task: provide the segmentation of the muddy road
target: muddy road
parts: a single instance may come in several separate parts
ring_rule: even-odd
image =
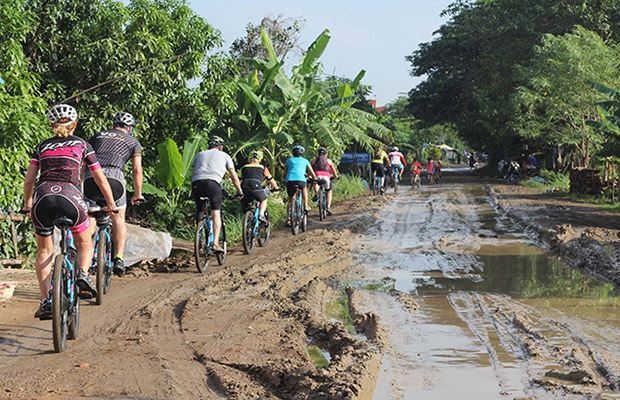
[[[486,184],[447,177],[441,185],[380,197],[365,197],[340,204],[326,224],[312,219],[309,232],[293,237],[287,231],[277,232],[267,248],[256,250],[252,258],[233,251],[226,265],[198,275],[189,256],[181,255],[164,263],[136,269],[128,276],[114,280],[112,290],[100,307],[84,303],[79,340],[69,342],[65,354],[52,354],[51,323],[31,319],[36,306],[36,288],[32,274],[2,271],[0,279],[21,282],[13,301],[0,304],[0,398],[235,399],[489,399],[620,398],[620,297],[614,286],[589,279],[551,255],[537,241],[494,207]]]

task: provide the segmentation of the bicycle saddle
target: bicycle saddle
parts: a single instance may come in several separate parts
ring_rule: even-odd
[[[54,225],[60,228],[65,228],[74,225],[74,221],[69,218],[65,216],[62,217],[58,218],[57,218],[53,220],[53,225]]]

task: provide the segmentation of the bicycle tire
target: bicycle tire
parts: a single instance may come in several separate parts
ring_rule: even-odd
[[[97,246],[96,273],[96,278],[97,296],[95,301],[96,305],[100,305],[103,303],[103,299],[105,282],[104,283],[107,268],[106,261],[106,257],[107,245],[106,241],[105,232],[100,232],[99,234]]]
[[[67,328],[67,320],[65,298],[64,290],[65,288],[65,282],[63,274],[64,264],[64,254],[57,254],[54,260],[53,273],[52,304],[52,328],[54,349],[56,353],[60,353],[66,348]]]
[[[268,244],[270,237],[270,218],[269,211],[268,208],[265,212],[265,217],[268,222],[266,223],[268,224],[262,224],[259,228],[258,243],[260,247],[264,247]]]
[[[372,176],[372,191],[373,195],[377,195],[378,193],[377,180],[376,173],[373,173]]]
[[[393,179],[394,187],[394,192],[396,193],[398,189],[399,182],[398,177],[396,174]]]
[[[109,292],[111,285],[113,273],[112,266],[112,258],[114,254],[114,247],[113,242],[111,239],[112,232],[108,226],[107,233],[105,236],[106,248],[105,262],[104,289],[104,294],[107,294]]]
[[[307,212],[304,207],[302,213],[300,217],[301,218],[300,223],[300,228],[301,232],[306,232],[307,230],[307,218],[308,212]]]
[[[216,258],[220,266],[225,264],[226,260],[227,250],[226,234],[225,223],[222,217],[222,223],[219,241],[219,246],[225,251],[222,253],[216,253]]]
[[[298,195],[296,194],[293,198],[291,206],[291,231],[293,235],[297,235],[299,232],[299,222],[300,224],[298,213]]]
[[[249,210],[244,213],[242,227],[243,227],[242,238],[242,242],[245,254],[251,254],[253,251],[255,246],[254,227],[254,213]]]
[[[325,204],[323,196],[324,196],[324,192],[322,187],[319,187],[318,200],[318,204],[319,220],[322,221],[325,219]]]
[[[209,232],[206,222],[203,220],[198,223],[196,229],[194,247],[195,259],[196,265],[198,272],[203,273],[207,270],[209,262],[207,251],[207,243]]]
[[[67,314],[70,316],[68,323],[68,339],[72,340],[77,339],[79,332],[80,305],[79,289],[77,285],[74,284],[74,297],[75,301],[73,305],[73,309]],[[74,270],[73,282],[75,283],[77,275]]]

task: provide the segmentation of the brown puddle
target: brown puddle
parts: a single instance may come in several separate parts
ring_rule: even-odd
[[[389,328],[388,343],[375,393],[374,399],[470,399],[521,398],[617,398],[620,368],[615,361],[620,359],[620,293],[613,286],[586,277],[539,248],[511,221],[497,214],[489,204],[484,188],[471,186],[446,186],[423,190],[420,194],[400,193],[382,215],[381,231],[363,242],[357,259],[368,267],[367,279],[359,285],[361,289],[372,289],[381,280],[392,279],[396,290],[415,296],[420,308],[413,314],[402,309],[388,294],[375,290],[365,290],[375,297],[382,324]]]

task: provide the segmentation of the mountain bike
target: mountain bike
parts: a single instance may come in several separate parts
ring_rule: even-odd
[[[90,268],[90,273],[94,273],[96,277],[95,281],[98,293],[95,301],[97,305],[103,304],[103,295],[108,293],[110,288],[113,272],[113,262],[114,248],[112,238],[112,224],[111,219],[107,212],[94,208],[89,211],[89,216],[94,217],[98,228],[93,240],[94,246],[94,253],[93,262]]]
[[[243,221],[243,225],[242,241],[245,254],[251,254],[255,247],[257,240],[260,247],[265,247],[269,241],[270,235],[270,217],[268,208],[265,211],[265,218],[268,223],[261,223],[259,220],[259,213],[260,201],[254,201],[253,207],[252,205],[244,212]],[[263,188],[264,191],[269,189]],[[271,194],[267,191],[267,195]]]
[[[394,189],[394,192],[397,192],[398,188],[400,175],[399,173],[399,169],[394,167],[392,167],[390,172],[391,178],[391,182]]]
[[[433,173],[427,171],[426,174],[426,181],[428,185],[430,185],[434,184],[434,180],[435,180]]]
[[[66,217],[54,219],[53,223],[61,232],[60,248],[61,252],[55,256],[54,261],[50,291],[52,310],[52,328],[54,349],[58,354],[65,349],[67,338],[76,339],[79,332],[79,317],[80,313],[79,290],[76,281],[78,272],[75,263],[77,252],[73,244],[73,237],[69,227],[74,225],[74,221]]]
[[[410,181],[410,183],[413,189],[414,188],[419,189],[420,187],[420,175],[414,172],[411,172]]]
[[[299,185],[294,188],[296,189],[295,193],[293,197],[290,211],[291,223],[291,231],[293,235],[297,235],[300,231],[305,232],[307,228],[307,212],[304,205],[303,200],[302,189]]]
[[[373,195],[377,195],[381,194],[381,186],[382,188],[381,181],[381,177],[377,176],[376,171],[373,171],[372,176],[372,187]]]
[[[215,256],[219,265],[223,265],[226,261],[227,243],[226,241],[225,216],[224,210],[221,210],[221,230],[218,244],[223,250],[223,252],[217,252],[213,250],[214,241],[213,224],[210,207],[210,203],[207,197],[200,197],[201,200],[206,202],[203,209],[204,213],[203,219],[198,222],[195,233],[194,249],[196,265],[199,272],[203,273],[207,270],[209,263],[211,257]],[[224,200],[238,197],[230,197],[224,192]]]
[[[319,220],[322,221],[327,217],[327,192],[324,186],[326,181],[319,177],[316,182],[319,187],[317,195],[317,207],[319,214]]]

